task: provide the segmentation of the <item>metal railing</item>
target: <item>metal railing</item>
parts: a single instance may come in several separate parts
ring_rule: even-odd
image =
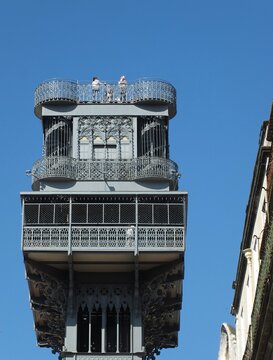
[[[164,251],[168,249],[174,251],[184,251],[184,227],[138,227],[138,229],[133,231],[127,227],[119,227],[73,226],[71,229],[71,246],[73,251],[91,250],[125,250],[132,251],[136,245],[139,250],[151,251],[158,250]],[[70,245],[69,243],[70,231],[69,227],[33,227],[25,226],[23,229],[23,250],[37,250],[66,251]],[[136,237],[139,243],[135,244]],[[137,231],[137,237],[135,235],[135,231]]]
[[[120,181],[125,180],[127,181],[148,178],[166,179],[174,182],[177,180],[178,172],[178,168],[176,163],[168,159],[151,157],[141,157],[130,160],[80,160],[68,157],[45,157],[35,162],[32,169],[32,179],[34,184],[38,180],[52,178],[66,178],[72,180],[115,180]]]
[[[133,356],[131,355],[124,354],[120,353],[116,354],[108,354],[104,353],[102,357],[102,355],[83,354],[75,354],[72,359],[70,353],[69,356],[62,358],[65,360],[132,360]]]
[[[104,104],[111,103],[134,103],[149,102],[153,101],[170,104],[171,106],[172,114],[174,117],[176,110],[176,90],[170,83],[160,80],[141,79],[132,83],[128,83],[125,87],[121,88],[119,84],[115,83],[102,82],[95,91],[90,81],[90,83],[67,80],[52,79],[39,84],[35,91],[34,102],[35,112],[37,116],[40,116],[40,107],[43,103],[60,101],[71,102],[76,104],[85,103],[100,103]]]

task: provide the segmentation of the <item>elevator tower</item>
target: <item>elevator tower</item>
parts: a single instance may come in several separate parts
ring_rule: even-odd
[[[32,191],[22,193],[22,247],[38,346],[51,348],[54,353],[59,353],[62,360],[125,360],[155,357],[161,348],[177,347],[182,297],[182,288],[187,201],[187,193],[178,191],[178,167],[169,157],[169,142],[168,138],[169,120],[176,115],[176,91],[168,82],[144,79],[122,85],[100,82],[96,88],[89,83],[63,80],[52,80],[41,83],[35,90],[35,114],[41,121],[43,132],[42,158],[34,163],[31,171],[32,179]]]

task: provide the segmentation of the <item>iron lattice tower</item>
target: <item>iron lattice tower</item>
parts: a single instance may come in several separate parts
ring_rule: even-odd
[[[182,292],[187,194],[178,190],[178,167],[169,157],[168,127],[170,119],[176,115],[176,95],[174,87],[166,82],[150,80],[139,80],[122,88],[118,85],[101,83],[95,90],[91,84],[71,81],[54,80],[41,83],[35,90],[35,114],[41,119],[43,130],[43,157],[34,163],[32,170],[32,191],[21,193],[23,213],[22,246],[38,345],[42,347],[49,347],[63,359],[86,360],[127,360],[153,356],[159,353],[159,349],[177,346]]]

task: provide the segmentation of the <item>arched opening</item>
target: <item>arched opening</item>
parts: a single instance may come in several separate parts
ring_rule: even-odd
[[[53,117],[43,122],[44,132],[44,156],[71,156],[72,129],[72,121],[68,119],[61,117]]]
[[[139,122],[138,131],[138,156],[159,157],[168,158],[168,125],[166,117],[142,117]]]
[[[77,318],[77,351],[80,352],[88,352],[89,344],[89,311],[87,307],[87,305],[86,304],[84,308],[82,311],[82,307],[79,308]]]

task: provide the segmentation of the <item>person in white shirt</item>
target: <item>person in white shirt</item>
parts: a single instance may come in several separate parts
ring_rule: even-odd
[[[101,83],[99,79],[97,77],[93,77],[92,82],[92,89],[93,101],[98,101],[98,95]]]
[[[120,100],[121,102],[125,102],[126,100],[126,95],[127,81],[124,75],[122,75],[119,80],[118,82],[120,90]]]

